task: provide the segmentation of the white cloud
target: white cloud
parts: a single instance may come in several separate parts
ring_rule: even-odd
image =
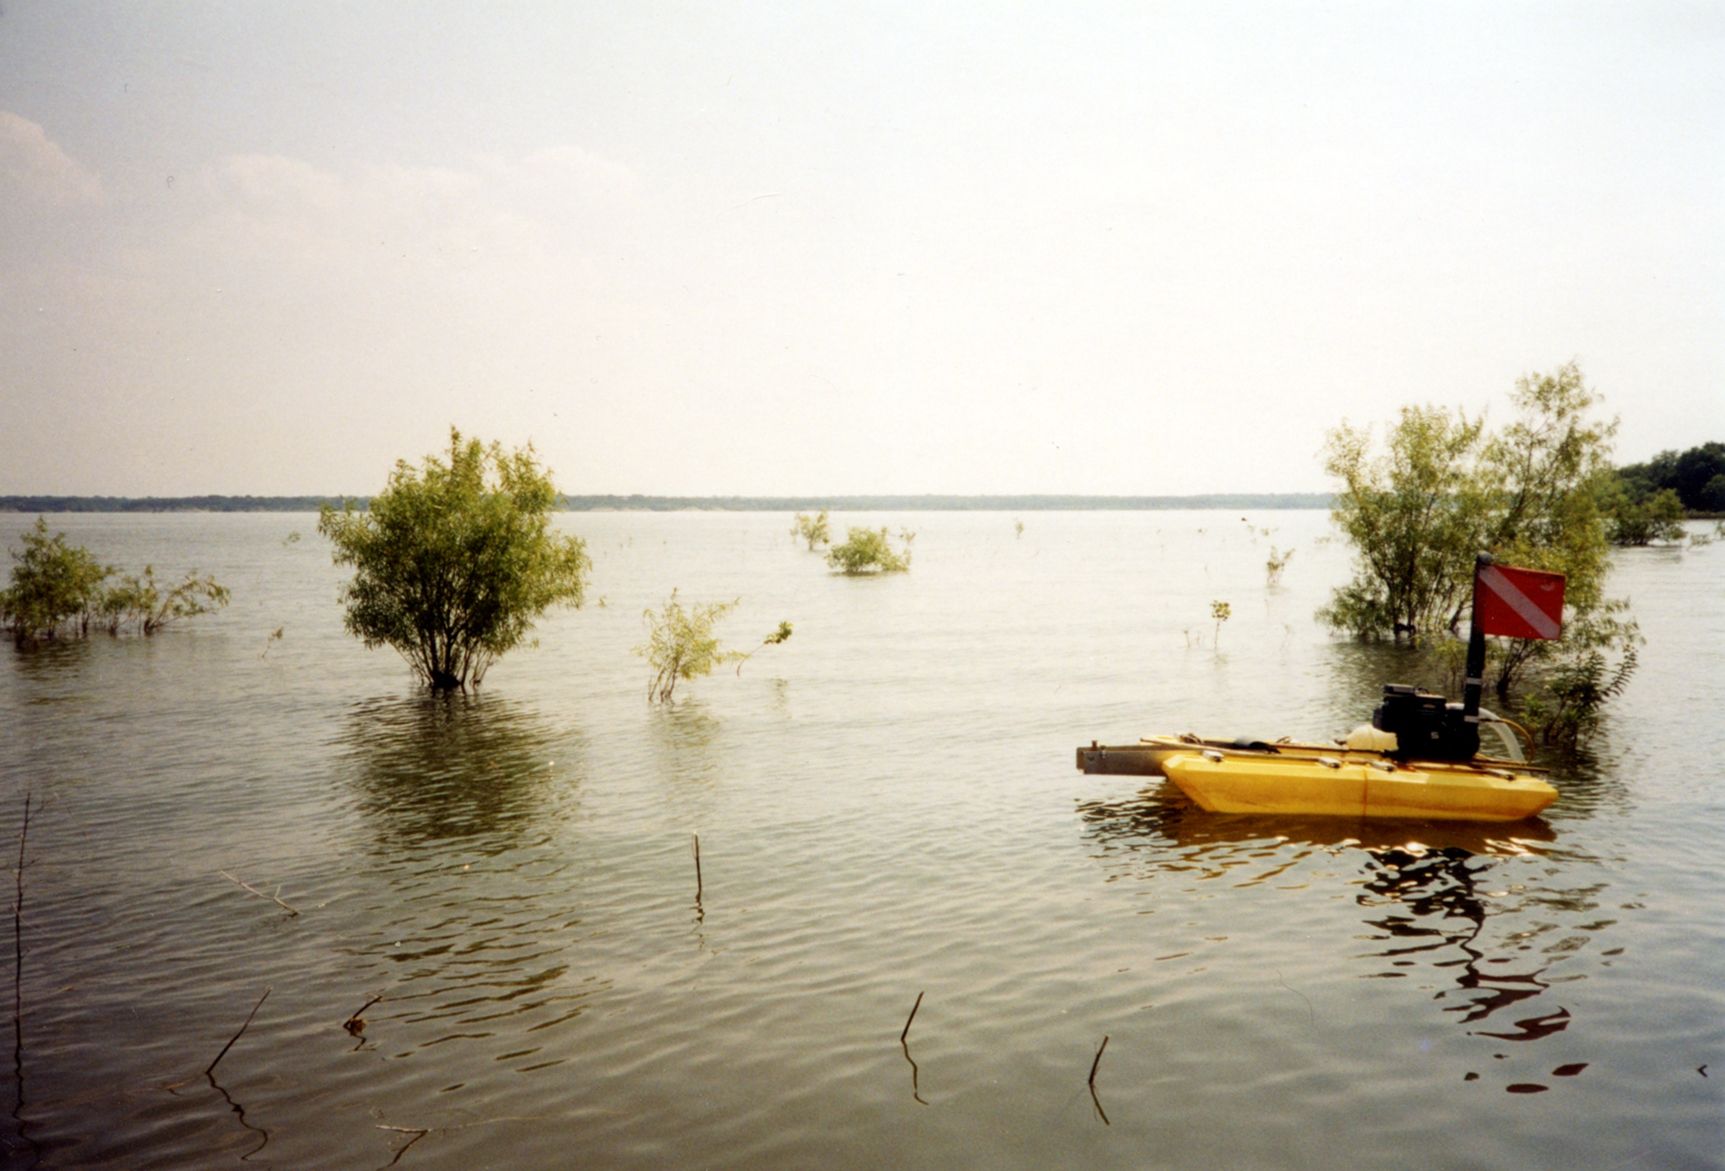
[[[102,200],[102,185],[97,175],[71,157],[49,137],[42,126],[10,111],[0,110],[0,197],[8,202],[42,206],[66,206],[96,204]]]

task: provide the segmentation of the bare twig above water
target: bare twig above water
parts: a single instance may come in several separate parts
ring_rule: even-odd
[[[908,1035],[909,1030],[922,1001],[924,996],[924,991],[920,991],[908,1018],[901,1033],[901,1043],[903,1043]]]
[[[24,901],[24,873],[28,831],[31,812],[32,793],[27,790],[19,836],[20,842],[16,878],[15,923],[15,1021],[20,1029],[19,1049],[21,1053],[22,985],[22,965],[23,957],[22,934],[22,912]]]
[[[423,1128],[410,1128],[379,1124],[377,1129],[413,1135],[404,1145],[397,1150],[394,1157],[385,1167],[394,1167],[410,1147],[431,1133],[429,1129]]]
[[[901,1048],[907,1061],[911,1065],[913,1077],[913,1099],[924,1106],[929,1104],[920,1096],[919,1077],[919,1068],[910,1053],[907,1040],[910,1027],[922,1003],[925,992],[920,990],[900,1035]]]
[[[695,832],[692,836],[692,848],[697,881],[696,903],[698,910],[702,900],[703,889],[702,878],[699,834]]]
[[[373,1005],[379,1002],[384,998],[384,994],[379,994],[369,1000],[353,1013],[343,1023],[343,1028],[351,1035],[358,1037],[365,1031],[366,1023],[362,1014]]]
[[[22,1023],[23,1017],[22,994],[22,979],[24,951],[22,940],[22,914],[24,902],[24,878],[28,832],[31,814],[32,792],[27,789],[19,837],[20,841],[16,877],[15,926],[14,1053],[15,1097],[12,1115],[16,1122],[18,1135],[39,1159],[41,1152],[33,1138],[26,1133],[23,1114],[25,1103]]]
[[[299,911],[285,902],[277,895],[273,895],[259,890],[224,870],[217,871],[224,877],[238,885],[255,896],[270,900],[288,912],[291,917],[298,917]]]
[[[386,1167],[395,1166],[407,1149],[431,1133],[447,1134],[454,1133],[477,1127],[514,1122],[543,1122],[548,1120],[544,1115],[524,1115],[477,1119],[469,1122],[449,1126],[424,1128],[399,1126],[379,1123],[375,1125],[375,1129],[414,1136],[397,1151],[395,1156]]]
[[[270,986],[266,986],[265,990],[238,1030],[217,1055],[204,1072],[207,1076],[212,1073],[215,1067],[245,1032],[272,990]]]
[[[1105,1125],[1111,1125],[1103,1108],[1096,1091],[1095,1080],[1101,1057],[1107,1046],[1110,1036],[1105,1035],[1096,1053],[1089,1073],[1088,1084],[1091,1097],[1096,1110]]]
[[[1108,1035],[1105,1035],[1096,1053],[1089,1073],[1088,1084],[1094,1088],[1097,1071],[1101,1057],[1107,1046],[1109,1039]]]

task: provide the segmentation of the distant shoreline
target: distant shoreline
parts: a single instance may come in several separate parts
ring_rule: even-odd
[[[722,496],[567,495],[560,500],[560,511],[833,511],[1003,511],[1306,510],[1331,508],[1333,497],[1327,493],[1273,493],[1269,494],[1209,494],[1173,496],[1041,495],[944,495]],[[315,512],[326,504],[340,508],[345,498],[364,508],[369,497],[309,496],[224,496],[149,497],[0,495],[0,510],[20,513],[117,512]]]

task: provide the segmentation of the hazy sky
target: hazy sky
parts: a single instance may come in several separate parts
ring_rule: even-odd
[[[1515,378],[1574,359],[1621,419],[1619,462],[1725,437],[1725,3],[805,3],[148,3],[0,0],[0,493],[132,494],[375,492],[393,462],[442,447],[449,426],[512,445],[531,440],[567,492],[693,494],[1303,491],[1328,488],[1317,452],[1337,421],[1384,422],[1408,401],[1488,408],[1501,423]]]

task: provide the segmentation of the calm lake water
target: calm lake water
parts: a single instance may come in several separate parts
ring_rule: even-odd
[[[1154,780],[1078,774],[1073,748],[1166,730],[1329,737],[1366,718],[1397,657],[1330,637],[1312,615],[1349,566],[1322,513],[1026,513],[835,517],[918,530],[910,575],[845,580],[790,540],[782,514],[565,514],[595,559],[589,605],[542,621],[538,647],[506,656],[472,698],[428,699],[392,651],[369,652],[341,631],[337,571],[310,515],[54,516],[52,524],[112,563],[210,571],[234,590],[231,608],[150,640],[103,638],[0,659],[0,824],[11,870],[28,801],[19,929],[4,1154],[19,1167],[501,1167],[1725,1167],[1725,677],[1725,547],[1620,552],[1613,577],[1648,636],[1640,671],[1589,755],[1553,762],[1562,798],[1542,821],[1489,829],[1207,816]],[[744,649],[791,619],[795,637],[649,707],[641,614],[678,587],[684,601],[742,599],[721,632]],[[1264,581],[1271,546],[1296,553],[1278,588]],[[1233,609],[1217,639],[1210,602]]]

